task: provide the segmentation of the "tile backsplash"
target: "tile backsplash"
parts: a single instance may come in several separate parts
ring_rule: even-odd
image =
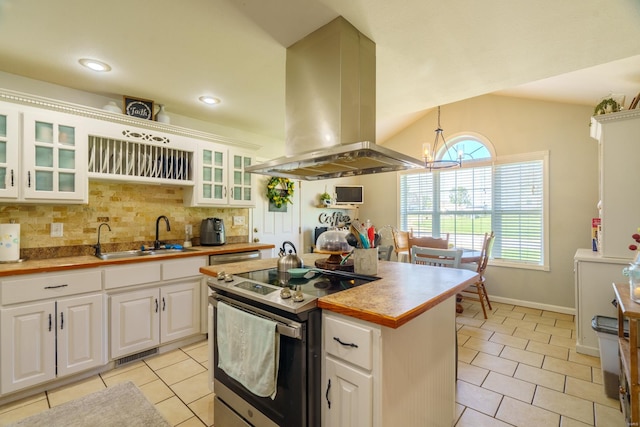
[[[227,243],[242,243],[248,241],[249,210],[245,208],[196,208],[183,206],[183,187],[89,181],[89,201],[88,205],[22,204],[0,204],[0,223],[14,222],[21,224],[21,257],[42,258],[45,251],[48,257],[75,255],[93,253],[91,248],[97,241],[97,228],[104,221],[112,228],[103,227],[99,238],[104,250],[121,250],[138,248],[141,244],[150,245],[155,238],[156,219],[162,214],[170,219],[171,231],[167,231],[163,220],[160,224],[160,240],[182,244],[185,237],[185,224],[192,224],[194,246],[198,244],[201,219],[209,217],[216,217],[224,219]],[[51,223],[63,223],[63,237],[51,237]],[[243,226],[232,226],[232,216],[245,216]]]

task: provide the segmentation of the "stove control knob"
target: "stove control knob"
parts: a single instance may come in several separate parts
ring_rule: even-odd
[[[220,280],[224,280],[226,275],[227,274],[223,271],[219,271],[217,274],[217,279]]]
[[[295,291],[293,295],[293,301],[297,302],[301,302],[304,300],[304,296],[300,288],[300,286],[297,286]]]
[[[280,297],[283,299],[287,299],[292,297],[291,292],[289,287],[284,287],[280,292]]]
[[[233,276],[232,275],[227,273],[224,278],[225,282],[233,282],[234,280]]]

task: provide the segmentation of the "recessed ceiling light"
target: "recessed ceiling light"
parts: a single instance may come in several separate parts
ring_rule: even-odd
[[[103,62],[97,60],[91,59],[83,58],[79,60],[80,64],[94,71],[99,72],[104,72],[109,71],[111,70],[111,66]]]
[[[217,104],[221,102],[220,99],[214,97],[208,96],[202,96],[198,99],[202,102],[206,104],[211,105]]]

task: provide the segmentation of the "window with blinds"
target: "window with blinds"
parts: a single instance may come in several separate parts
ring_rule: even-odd
[[[475,166],[471,164],[458,168],[429,172],[407,173],[400,175],[400,229],[412,230],[415,235],[432,235],[437,237],[449,234],[449,240],[454,246],[480,250],[485,232],[494,230],[496,237],[491,258],[509,263],[526,264],[534,266],[545,266],[546,194],[546,181],[547,153],[536,153],[514,159],[498,159],[494,164]]]

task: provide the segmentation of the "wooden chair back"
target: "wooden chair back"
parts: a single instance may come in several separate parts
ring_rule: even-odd
[[[427,265],[443,267],[459,268],[462,255],[462,249],[444,249],[414,246],[411,249],[411,262],[414,264]]]
[[[394,249],[397,255],[399,256],[401,252],[407,252],[409,249],[409,236],[410,236],[409,232],[396,230],[393,230],[392,234],[394,243]]]
[[[429,236],[422,237],[410,236],[408,238],[408,243],[409,249],[414,246],[435,248],[442,249],[449,249],[449,234],[447,233],[443,238],[437,238]]]
[[[485,236],[482,249],[481,250],[480,262],[478,263],[478,267],[477,272],[482,276],[486,268],[490,257],[493,244],[495,239],[495,235],[493,231],[490,233],[485,233]]]

